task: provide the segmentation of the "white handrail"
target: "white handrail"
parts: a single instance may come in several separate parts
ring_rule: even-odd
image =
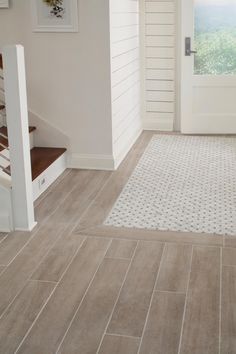
[[[36,224],[34,214],[32,183],[30,152],[30,146],[28,130],[28,111],[27,104],[26,81],[25,71],[24,48],[20,45],[5,46],[2,51],[3,57],[4,81],[6,109],[6,116],[8,131],[8,137],[10,154],[11,168],[12,192],[13,217],[14,227],[17,230],[32,230]]]

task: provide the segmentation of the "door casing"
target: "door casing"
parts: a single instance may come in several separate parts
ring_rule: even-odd
[[[177,51],[177,110],[176,127],[184,134],[236,134],[236,76],[225,75],[219,76],[207,76],[193,75],[194,57],[193,55],[189,57],[185,56],[185,37],[192,37],[192,47],[194,47],[194,0],[179,0],[177,8],[177,44],[178,42]]]

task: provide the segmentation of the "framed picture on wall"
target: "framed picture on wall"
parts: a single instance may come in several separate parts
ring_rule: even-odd
[[[0,0],[0,8],[9,8],[9,0]]]
[[[32,10],[32,14],[33,32],[78,32],[78,0],[31,0]]]

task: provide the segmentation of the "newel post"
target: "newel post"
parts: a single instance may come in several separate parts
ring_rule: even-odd
[[[16,230],[32,230],[36,224],[34,214],[31,167],[30,156],[30,148],[28,124],[28,108],[27,103],[26,80],[25,70],[24,49],[21,45],[11,45],[3,48],[4,83],[5,89],[6,112],[10,155],[12,186],[12,198],[13,210],[14,226]]]

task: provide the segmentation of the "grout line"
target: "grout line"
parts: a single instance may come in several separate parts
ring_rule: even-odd
[[[9,304],[5,309],[0,316],[0,320],[2,318],[5,313],[15,300],[20,293],[21,293],[25,286],[28,281],[39,281],[36,279],[31,279],[31,278],[34,273],[43,262],[47,256],[51,251],[55,245],[63,235],[65,231],[65,229],[59,236],[53,244],[45,254],[42,258],[42,259],[37,265],[29,276],[25,281],[25,282],[24,286],[20,289]],[[76,252],[76,255],[87,238],[85,235],[83,241],[78,248]],[[0,276],[1,276],[6,269],[5,268],[1,274],[0,272]],[[54,282],[57,284],[59,283],[61,278],[60,278],[58,282]],[[71,230],[70,233],[72,233]]]
[[[199,233],[190,232],[191,236],[193,236],[200,241],[192,240],[188,240],[189,238],[186,232],[177,231],[169,230],[165,231],[156,229],[149,229],[120,227],[110,225],[102,224],[97,225],[84,227],[78,230],[78,233],[95,231],[96,232],[107,232],[108,229],[111,234],[114,231],[120,230],[121,233],[118,235],[109,236],[105,234],[101,234],[97,237],[103,237],[108,238],[112,237],[114,239],[134,241],[140,240],[145,241],[165,243],[181,244],[183,245],[211,247],[217,247],[215,248],[223,247],[223,235],[209,234],[203,233],[199,234]],[[130,230],[136,231],[143,231],[144,235],[148,237],[149,233],[153,236],[154,232],[159,233],[157,234],[163,238],[161,239],[148,239],[140,237],[136,239],[130,236],[128,232],[128,236],[124,236],[123,233]],[[202,236],[213,239],[215,236],[222,238],[220,243],[212,243],[205,240],[200,242]],[[178,236],[185,236],[187,240],[178,241]],[[175,239],[169,239],[165,240],[166,235],[170,235],[175,237]],[[87,234],[88,237],[92,237],[96,234]],[[236,247],[227,246],[227,248],[236,248]]]
[[[58,199],[61,201],[56,207],[45,219],[41,221],[41,222],[43,226],[50,217],[51,216],[56,213],[56,212],[59,208],[64,202],[68,197],[69,195],[73,193],[76,188],[77,188],[80,181],[78,179],[74,185],[65,195],[63,199]],[[68,174],[55,186],[55,187],[60,184],[60,182],[64,182],[63,181],[68,175]],[[37,207],[40,206],[41,202],[43,202],[45,198],[44,197]],[[78,170],[78,174],[79,176],[79,172]],[[71,168],[70,173],[72,170]],[[85,171],[87,170],[82,170]]]
[[[30,242],[38,233],[40,230],[42,226],[41,224],[37,229],[37,225],[35,230],[31,231],[32,233],[29,238],[28,240],[23,246],[16,254],[6,266],[10,266],[17,257],[24,249]],[[9,236],[10,238],[10,233]],[[15,232],[17,232],[16,230]]]
[[[85,243],[86,239],[85,237],[81,245],[71,260],[68,264],[61,276],[58,282],[55,287],[52,291],[50,295],[44,304],[33,322],[28,330],[17,348],[14,353],[15,354],[17,353],[24,341],[32,329],[34,325],[40,316],[44,309],[55,292],[64,276],[78,254],[80,250],[82,245]]]
[[[39,226],[37,230],[37,225],[35,231],[32,232],[32,234],[29,239],[25,244],[17,253],[9,263],[7,266],[11,265],[18,255],[24,250],[34,237],[36,237],[36,236],[43,226],[45,226],[50,218],[59,208],[64,202],[67,198],[74,190],[77,186],[77,182],[76,184],[65,196],[57,206],[51,213],[49,213],[47,217],[38,224]],[[57,241],[63,235],[61,234],[56,240],[50,248],[48,252],[47,251],[43,258],[47,257],[46,256],[53,247]],[[71,233],[72,233],[74,229],[74,227],[72,231],[71,229]],[[0,317],[1,319],[1,315]]]
[[[72,224],[70,229],[70,224],[65,224],[66,226],[64,230],[60,233],[59,234],[58,238],[53,243],[45,253],[41,260],[38,263],[36,267],[35,267],[33,272],[31,273],[30,280],[40,280],[38,279],[33,279],[32,277],[34,274],[36,272],[46,259],[57,243],[57,242],[61,241],[61,239],[66,235],[64,234],[68,232],[68,235],[71,236],[72,234]],[[80,249],[84,241],[77,247],[79,247],[78,249]],[[87,237],[85,236],[84,236],[80,235],[80,237]],[[75,251],[77,252],[79,250]],[[57,284],[57,281],[56,282]]]
[[[51,217],[63,203],[67,198],[73,191],[77,186],[77,183],[72,189],[70,192],[68,192],[63,200],[56,208],[52,213],[47,216],[37,230],[34,231],[28,241],[26,243],[19,251],[11,261],[0,274],[0,278],[4,272],[8,269],[8,266],[10,266],[20,253],[25,249],[32,239],[34,239],[43,226],[46,225],[47,220]],[[72,234],[76,226],[72,223],[71,222],[71,227],[70,229],[70,224],[65,223],[66,227],[58,236],[56,239],[49,248],[45,254],[34,269],[32,273],[30,274],[29,278],[26,279],[26,282],[29,281],[34,273],[43,262],[47,256],[51,251],[55,245],[61,238],[64,234],[65,231],[67,231],[67,227],[69,227],[68,233]],[[0,320],[2,318],[4,314],[11,305],[13,303],[24,287],[24,285],[17,293],[10,303],[9,304],[5,309],[0,316]],[[84,242],[84,240],[77,251],[78,252]],[[87,209],[85,209],[85,211],[80,215],[82,216]],[[82,235],[86,238],[87,238],[86,235]]]
[[[7,233],[0,241],[0,246],[1,244],[4,240],[6,240],[6,239],[9,235],[11,233]]]
[[[142,338],[134,336],[123,335],[112,333],[105,333],[105,336],[112,336],[126,338],[135,339],[139,339],[139,340]]]
[[[35,268],[34,266],[32,273],[31,272],[29,276],[25,281],[25,283],[22,287],[17,293],[12,300],[5,309],[0,316],[0,321],[1,319],[5,313],[15,300],[16,298],[21,292],[25,286],[25,285],[28,282],[26,281],[35,280],[30,278],[38,268],[43,262],[47,256],[51,251],[57,242],[63,235],[66,230],[66,229],[60,233],[59,234],[59,235],[48,250],[42,258],[41,261],[40,260]],[[3,271],[0,275],[1,278],[1,276],[8,268],[13,261],[21,252],[20,250],[18,253],[5,269]],[[71,230],[68,232],[72,233]],[[30,240],[26,243],[28,244],[28,243]],[[25,248],[26,244],[25,246],[22,248]],[[39,230],[36,232],[37,233]],[[83,243],[82,241],[82,243],[81,246]],[[86,237],[85,235],[84,237]],[[80,247],[79,248],[80,250]]]
[[[175,294],[186,295],[186,292],[176,291],[172,290],[174,291],[168,290],[160,290],[158,289],[153,291],[156,293],[160,293]]]
[[[222,322],[222,290],[223,292],[222,284],[222,280],[223,262],[223,251],[221,247],[220,249],[220,290],[219,307],[219,354],[221,353],[221,338],[222,332],[221,328]]]
[[[181,347],[182,343],[183,331],[184,327],[185,319],[187,304],[189,288],[191,274],[192,270],[192,266],[193,254],[194,246],[192,246],[191,256],[190,261],[190,266],[188,278],[186,293],[185,300],[183,316],[181,330],[179,342],[178,354],[180,354]]]
[[[125,261],[130,260],[131,260],[132,257],[130,258],[131,257],[127,258],[123,257],[119,257],[113,256],[115,257],[110,256],[106,256],[103,258],[107,259],[111,259],[122,260],[127,260]]]
[[[56,354],[57,354],[61,347],[71,327],[78,312],[89,290],[100,268],[102,263],[103,263],[104,259],[105,256],[103,256],[93,276],[90,281],[88,286],[84,294],[74,315],[71,320],[67,329],[64,334],[64,335],[61,340],[55,353]],[[112,242],[112,240],[109,241],[105,254],[109,248]]]
[[[66,229],[65,229],[49,249],[42,258],[42,259],[34,269],[30,276],[29,280],[36,281],[41,281],[38,279],[33,279],[32,277],[34,274],[39,268],[43,263],[52,250],[56,244],[56,243],[60,241],[64,235],[64,233],[68,230]],[[83,244],[87,238],[86,236],[81,236],[79,237],[83,239],[81,243],[78,247],[75,253],[76,254],[78,253],[81,248]],[[70,238],[72,235],[72,229],[69,229],[68,231]],[[57,281],[53,281],[52,282],[59,283],[61,279],[61,278]],[[73,255],[72,259],[74,257]]]
[[[135,246],[134,248],[132,256],[128,258],[124,257],[115,257],[107,256],[108,253],[112,245],[112,243],[114,240],[115,239],[111,238],[112,240],[111,244],[109,248],[106,253],[105,257],[103,258],[110,259],[127,260],[131,260],[133,256],[136,249],[137,243],[137,241]],[[91,238],[93,238],[92,236]]]
[[[224,234],[223,239],[223,246],[221,247],[226,247],[226,236]]]
[[[68,168],[65,168],[67,169],[63,172],[63,176],[61,175],[55,180],[51,186],[38,197],[38,199],[36,199],[34,203],[35,203],[34,208],[38,207],[43,200],[49,195],[49,193],[53,192],[53,191],[58,184],[64,180],[66,176],[70,173],[72,169]]]
[[[131,176],[138,163],[139,160],[142,156],[147,147],[150,142],[148,138],[148,143],[144,144],[145,148],[142,148],[142,137],[141,139],[142,133],[140,137],[141,141],[137,140],[127,156],[125,158],[117,171],[112,171],[106,182],[105,182],[103,186],[98,192],[95,197],[88,206],[85,210],[83,214],[81,216],[73,231],[75,231],[78,227],[78,232],[82,232],[80,231],[93,228],[98,226],[96,225],[92,225],[85,227],[80,230],[80,222],[85,213],[86,213],[99,196],[100,196],[107,185],[113,177],[115,172],[119,172],[120,174],[120,169],[125,170],[127,169],[123,167],[125,163],[125,162],[129,161],[130,156],[136,155],[137,152],[138,157],[135,161],[135,165],[130,172],[129,170],[127,176],[127,177],[124,183],[122,183],[120,192],[123,189],[128,180]],[[114,201],[111,207],[106,213],[100,225],[104,226],[103,225],[110,211],[119,195],[120,191]],[[141,152],[139,152],[140,146],[141,144]],[[152,133],[152,135],[150,139],[152,139],[153,135]]]
[[[106,326],[103,334],[101,338],[101,340],[97,350],[96,353],[97,354],[99,353],[100,349],[104,339],[105,335],[108,334],[107,331],[113,315],[117,304],[119,300],[121,293],[123,289],[128,276],[130,270],[133,263],[133,261],[135,257],[137,249],[139,245],[139,241],[138,241],[134,250],[134,252],[132,258],[131,257],[130,262],[123,280],[121,287],[119,291],[114,305],[110,315]],[[118,333],[117,336],[119,336]],[[127,335],[126,337],[128,337]]]
[[[222,264],[222,269],[224,267],[228,267],[235,268],[236,266],[236,264],[232,265],[233,264],[223,264],[223,261]]]
[[[95,234],[93,235],[86,235],[86,237],[91,238],[95,237],[102,238],[111,238],[116,241],[118,240],[126,242],[126,241],[135,242],[140,242],[138,241],[147,242],[156,242],[162,244],[166,242],[162,240],[141,239],[142,238],[138,239],[128,238],[116,236],[108,236],[104,235],[100,236]],[[91,228],[90,228],[82,230],[85,232],[91,230]],[[174,244],[176,243],[172,242],[170,242]],[[185,244],[188,245],[190,244]],[[112,234],[112,231],[111,232]]]
[[[30,278],[28,281],[29,282],[35,282],[44,283],[48,283],[55,284],[55,285],[59,283],[56,281],[41,280],[33,279]]]
[[[75,226],[72,231],[73,232],[78,228],[79,230],[80,223],[85,214],[87,213],[89,209],[99,196],[102,192],[110,180],[113,175],[115,171],[112,171],[110,175],[107,179],[104,184],[101,188],[97,193],[95,196],[88,205],[87,207],[81,215],[78,222],[75,225]],[[82,231],[87,229],[90,228],[90,226],[83,229],[81,229]],[[97,226],[93,226],[91,227],[96,227]],[[78,231],[80,232],[80,230]]]
[[[78,183],[79,185],[80,181],[77,181],[74,187],[68,192],[63,200],[59,206],[55,209],[51,215],[53,217],[56,212],[66,199],[78,188]],[[100,172],[104,172],[104,176],[105,178],[105,173],[109,173],[111,171],[105,171],[99,170],[101,171],[89,170],[79,170],[77,171],[81,171],[92,174],[93,175],[89,177],[91,181],[94,177],[96,177],[95,173],[97,172],[101,174],[103,174]],[[90,191],[88,194],[87,199],[91,199],[90,198],[94,192],[95,191]],[[81,214],[79,218],[79,220],[80,220],[84,213],[87,209],[87,207]],[[93,202],[97,195],[96,193],[95,195],[95,196],[89,204],[90,205],[92,201]],[[73,222],[70,223],[72,224],[77,224],[75,219],[75,221]],[[108,179],[111,177],[109,176],[107,179]],[[103,182],[106,183],[107,181]],[[99,193],[100,189],[99,191],[97,193]],[[68,224],[67,222],[66,224]],[[79,172],[78,173],[79,175]]]
[[[146,329],[149,317],[151,309],[151,308],[156,291],[155,291],[159,277],[161,270],[164,259],[164,255],[166,247],[166,245],[164,242],[164,246],[163,248],[160,262],[159,267],[156,278],[154,285],[153,291],[151,297],[149,306],[144,325],[140,342],[137,354],[141,353],[140,352],[143,341],[144,336]]]
[[[102,234],[95,234],[99,232],[100,232],[100,228],[102,228],[101,232],[106,231],[102,229],[105,228],[111,228],[111,226],[106,226],[108,225],[100,224],[102,225],[92,226],[87,227],[78,230],[78,235],[83,234],[84,234],[88,237],[93,237],[112,238],[115,240],[133,241],[154,242],[165,243],[179,245],[198,246],[212,248],[216,248],[223,247],[222,244],[212,244],[203,242],[191,241],[178,241],[178,236],[183,236],[183,233],[181,232],[177,235],[176,240],[166,240],[164,239],[165,235],[161,236],[164,238],[160,239],[145,239],[145,237],[149,237],[148,232],[153,231],[155,231],[150,229],[149,230],[143,229],[129,228],[125,228],[115,227],[114,226],[115,230],[122,229],[121,231],[139,230],[143,230],[147,233],[143,238],[141,237],[135,239],[135,238],[129,236],[129,235],[125,237],[123,234],[121,238],[119,233],[119,235],[113,235],[113,236],[101,233]],[[195,237],[199,237],[199,241],[202,235],[198,235]],[[114,230],[109,230],[110,234],[114,231]],[[154,230],[157,232],[157,233],[162,231],[160,230]],[[94,231],[97,232],[93,234],[89,233]],[[236,250],[236,247],[229,247],[228,245],[228,248],[235,248]],[[207,236],[211,236],[211,234],[206,234]]]

